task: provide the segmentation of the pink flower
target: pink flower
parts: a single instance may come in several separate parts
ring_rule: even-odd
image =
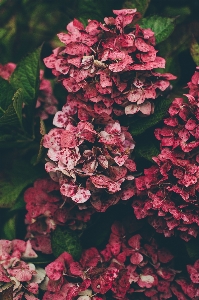
[[[68,33],[59,33],[58,36],[61,42],[65,44],[61,47],[54,49],[53,54],[43,60],[46,66],[52,69],[52,73],[62,81],[63,85],[69,93],[67,100],[69,104],[78,110],[78,117],[83,121],[89,121],[94,117],[96,122],[100,122],[101,117],[104,124],[106,117],[127,114],[134,114],[139,112],[145,115],[149,115],[153,113],[153,100],[157,98],[160,92],[165,90],[169,85],[169,81],[177,78],[170,74],[164,74],[153,72],[154,68],[165,68],[165,60],[157,55],[157,51],[154,49],[155,41],[154,33],[149,29],[142,29],[137,23],[135,28],[126,27],[133,21],[135,22],[139,15],[136,10],[128,9],[123,10],[114,10],[115,18],[112,17],[104,19],[104,25],[94,20],[89,20],[86,28],[76,19],[68,24],[67,29]],[[71,101],[71,94],[75,95],[75,101]]]

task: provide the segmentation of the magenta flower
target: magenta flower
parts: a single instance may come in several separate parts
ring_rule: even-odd
[[[169,81],[177,78],[170,74],[163,74],[154,72],[155,68],[165,68],[165,60],[157,56],[157,52],[154,47],[155,43],[154,33],[149,29],[142,29],[137,23],[135,27],[127,29],[127,25],[136,20],[139,15],[135,9],[126,9],[124,10],[113,10],[116,17],[105,18],[103,24],[95,20],[89,20],[88,24],[85,29],[83,24],[75,19],[67,25],[67,29],[68,33],[59,33],[58,36],[60,40],[64,45],[53,50],[53,54],[43,60],[47,67],[52,69],[52,73],[60,80],[69,93],[67,101],[71,106],[78,109],[78,118],[83,121],[88,121],[94,118],[97,123],[106,122],[112,116],[119,116],[123,114],[134,114],[138,112],[144,115],[149,115],[153,113],[153,100],[157,98],[159,94],[169,86]]]

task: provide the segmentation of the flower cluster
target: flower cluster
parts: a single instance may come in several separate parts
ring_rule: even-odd
[[[96,128],[90,123],[81,121],[75,126],[68,122],[68,108],[65,114],[66,105],[63,109],[63,111],[56,114],[54,120],[54,124],[61,128],[52,129],[49,133],[44,136],[43,146],[49,149],[47,154],[50,160],[46,164],[46,171],[50,173],[53,179],[59,181],[61,194],[72,199],[76,204],[81,204],[90,199],[91,204],[99,211],[104,211],[109,206],[119,201],[120,199],[127,200],[134,194],[134,190],[129,186],[134,177],[130,174],[136,170],[135,162],[129,157],[134,147],[134,142],[132,137],[125,127],[121,127],[118,121],[110,122],[105,126]]]
[[[25,222],[27,225],[27,233],[26,238],[29,238],[32,246],[36,250],[48,254],[52,253],[50,233],[55,229],[57,225],[66,225],[72,229],[82,229],[85,222],[89,221],[91,214],[95,211],[91,208],[87,208],[85,212],[83,206],[81,211],[78,206],[74,205],[73,201],[64,197],[60,195],[59,190],[59,184],[55,182],[50,179],[38,179],[34,184],[34,186],[27,189],[24,194],[24,199],[26,203],[26,207],[27,213],[25,218]]]
[[[8,63],[4,65],[1,65],[0,63],[0,77],[6,80],[9,80],[10,77],[14,71],[16,67],[16,64],[12,63]]]
[[[43,120],[47,119],[50,115],[54,115],[57,111],[57,106],[58,102],[56,98],[53,96],[53,92],[51,84],[52,83],[48,80],[43,78],[44,72],[43,70],[40,70],[40,83],[37,101],[36,104],[36,116],[38,116]],[[1,77],[6,80],[9,80],[10,77],[14,71],[17,66],[13,63],[8,63],[4,65],[0,65],[0,77]]]
[[[178,284],[174,284],[171,288],[173,293],[179,300],[184,299],[194,299],[198,299],[199,295],[199,260],[195,261],[195,262],[193,266],[191,265],[187,265],[187,270],[189,279],[187,278],[179,278],[174,281]]]
[[[39,300],[37,297],[39,290],[39,286],[45,278],[45,273],[44,269],[35,267],[34,264],[23,261],[37,257],[37,254],[33,250],[31,246],[30,241],[25,242],[25,241],[15,239],[11,241],[7,240],[0,240],[0,293],[7,286],[13,286],[13,299],[16,300],[24,299],[29,300]]]
[[[161,143],[161,152],[158,156],[153,158],[157,165],[143,171],[145,175],[136,179],[137,194],[137,198],[133,203],[134,211],[138,219],[149,216],[149,222],[157,231],[165,234],[165,236],[170,236],[178,231],[183,239],[187,241],[193,236],[196,237],[198,233],[199,219],[199,206],[198,201],[199,183],[198,179],[199,175],[199,157],[197,153],[197,149],[199,145],[199,106],[197,90],[199,88],[198,79],[199,73],[197,70],[189,83],[190,93],[186,95],[188,99],[188,103],[181,98],[176,98],[171,105],[168,111],[170,116],[164,120],[165,127],[155,129],[155,136]]]
[[[171,268],[173,256],[167,249],[159,247],[154,239],[150,239],[148,242],[142,239],[141,235],[137,234],[127,239],[125,236],[125,231],[121,223],[113,223],[111,230],[112,230],[109,241],[105,249],[99,252],[96,248],[92,248],[88,249],[83,252],[79,262],[75,262],[70,254],[66,253],[61,254],[57,259],[46,267],[46,273],[49,279],[46,292],[43,299],[48,300],[55,297],[60,300],[65,299],[71,300],[73,299],[84,300],[97,299],[95,300],[106,299],[107,291],[112,299],[130,299],[135,292],[137,300],[139,296],[144,294],[147,298],[154,299],[168,299],[172,297],[171,283],[174,281],[175,276],[178,272]],[[74,278],[76,279],[74,284]]]
[[[65,87],[69,93],[67,101],[71,106],[78,109],[78,118],[82,121],[90,121],[93,117],[99,123],[108,119],[123,115],[132,115],[139,112],[144,115],[150,115],[153,111],[153,100],[157,98],[159,94],[169,86],[169,81],[177,78],[169,73],[162,74],[154,71],[155,68],[165,68],[165,60],[157,56],[157,52],[154,47],[155,43],[154,32],[150,29],[143,29],[137,24],[133,27],[127,26],[135,22],[139,15],[135,9],[113,10],[116,17],[105,18],[103,24],[95,20],[89,20],[88,25],[84,28],[83,24],[75,19],[67,25],[67,29],[68,33],[62,33],[58,34],[60,41],[65,44],[63,47],[56,48],[50,56],[44,59],[45,64]]]

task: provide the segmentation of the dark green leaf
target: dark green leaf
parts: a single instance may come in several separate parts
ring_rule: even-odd
[[[10,79],[12,86],[16,89],[22,88],[24,92],[24,102],[27,104],[35,103],[39,85],[39,65],[40,59],[41,47],[39,47],[39,48],[24,58],[17,66]]]
[[[32,166],[29,162],[22,159],[17,159],[19,160],[15,160],[13,164],[9,165],[9,162],[6,162],[7,168],[5,167],[6,169],[0,173],[0,207],[3,208],[9,208],[13,206],[16,201],[18,197],[25,187],[32,183],[38,178],[44,174],[44,169],[39,166]]]
[[[23,96],[23,91],[21,88],[17,90],[13,96],[12,100],[11,98],[11,103],[8,107],[3,115],[0,119],[0,125],[18,125],[20,124],[22,128],[22,114]]]
[[[74,260],[79,260],[79,259],[81,255],[82,249],[79,239],[78,235],[73,231],[69,229],[65,229],[61,227],[57,227],[55,231],[53,231],[52,236],[51,243],[52,241],[52,246],[53,254],[57,257],[63,253],[63,252],[67,252],[71,254],[73,256]]]
[[[8,107],[12,102],[12,99],[14,95],[14,90],[7,80],[4,80],[4,79],[0,77],[0,117],[4,114]]]
[[[138,13],[139,12],[140,12],[142,16],[143,16],[147,9],[150,2],[150,0],[126,0],[123,5],[123,8],[126,8],[131,9],[136,8]]]
[[[168,17],[175,18],[176,18],[176,24],[178,24],[182,22],[191,14],[191,10],[189,6],[185,6],[180,5],[176,6],[166,6],[164,10],[164,15]]]
[[[13,103],[11,103],[6,110],[4,114],[0,119],[0,126],[11,125],[17,125],[18,127],[19,123],[19,120],[13,105]]]
[[[193,39],[190,47],[190,52],[193,59],[197,66],[199,66],[199,45],[195,39]]]
[[[101,8],[101,1],[91,0],[79,0],[78,3],[78,12],[79,18],[78,18],[84,25],[88,25],[87,24],[88,19],[95,19],[99,21],[102,21],[103,19],[103,15],[100,8]]]
[[[10,210],[11,211],[15,211],[23,209],[25,209],[26,204],[24,200],[23,194],[21,194],[17,199],[16,201]]]
[[[145,18],[142,19],[140,24],[142,28],[149,28],[153,30],[155,34],[156,41],[156,45],[157,44],[163,41],[169,37],[173,31],[175,26],[174,25],[174,19],[172,18],[163,17],[155,15],[156,16],[152,16]]]
[[[194,261],[198,259],[199,255],[199,241],[196,237],[196,239],[192,239],[189,241],[185,243],[186,249],[188,254],[190,258],[194,260]]]
[[[5,239],[12,240],[16,238],[16,225],[17,215],[15,214],[14,216],[7,218],[6,222],[4,223],[2,228],[1,229],[1,239]]]
[[[156,147],[152,141],[147,139],[145,139],[143,138],[142,142],[136,143],[135,151],[135,155],[137,155],[146,159],[150,161],[153,161],[152,158],[153,157],[158,155],[159,153],[158,149]]]
[[[153,114],[148,117],[138,119],[136,123],[132,124],[130,127],[130,131],[133,136],[135,136],[141,134],[147,129],[153,126],[163,119],[169,107],[172,102],[172,100],[171,98],[167,99],[167,98],[165,99],[157,100],[155,103],[155,109],[154,114]]]

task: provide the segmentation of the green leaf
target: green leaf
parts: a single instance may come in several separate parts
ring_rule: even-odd
[[[159,153],[158,149],[157,148],[151,140],[145,139],[143,137],[141,142],[137,143],[136,144],[135,151],[135,155],[137,155],[150,161],[153,161],[152,158],[153,157],[158,155]]]
[[[15,159],[13,163],[8,162],[10,161],[5,160],[2,164],[4,163],[4,169],[0,174],[0,208],[11,208],[15,203],[20,194],[24,189],[25,188],[32,183],[38,178],[42,176],[46,173],[45,172],[42,165],[42,167],[38,165],[34,167],[30,163],[30,162],[23,159]]]
[[[195,39],[193,39],[190,46],[190,52],[193,59],[197,66],[199,66],[199,45]]]
[[[6,110],[4,114],[0,119],[0,126],[11,125],[18,125],[19,123],[18,117],[14,108],[13,103],[11,103]]]
[[[16,214],[13,216],[8,218],[1,229],[1,239],[5,239],[12,240],[16,238],[16,224],[17,216]]]
[[[101,1],[91,0],[79,0],[78,3],[78,11],[79,19],[84,25],[88,25],[87,24],[88,19],[95,19],[99,21],[102,21],[103,19],[103,15],[100,8],[102,2]]]
[[[16,201],[10,210],[10,212],[13,211],[19,211],[17,210],[25,209],[26,205],[25,201],[24,200],[23,194],[21,194],[17,199]]]
[[[199,241],[197,237],[196,239],[192,239],[189,241],[185,243],[186,249],[188,254],[190,258],[194,260],[194,261],[198,259],[199,255]]]
[[[172,17],[176,18],[176,24],[178,24],[182,22],[191,14],[191,10],[189,6],[182,6],[181,4],[177,6],[166,6],[164,9],[164,15],[168,17]]]
[[[74,260],[79,260],[80,256],[81,256],[82,248],[78,235],[73,231],[69,229],[65,229],[61,227],[57,227],[54,232],[53,230],[51,242],[52,244],[52,248],[53,254],[57,257],[63,253],[63,252],[67,252],[71,254],[73,256]]]
[[[38,90],[39,86],[39,65],[40,59],[41,47],[39,47],[39,48],[24,58],[17,66],[10,79],[11,85],[16,89],[22,88],[24,92],[24,102],[27,104],[35,103]]]
[[[14,95],[14,90],[7,80],[4,80],[4,79],[0,77],[0,117],[4,114],[8,107],[12,102],[12,99]]]
[[[126,0],[123,4],[123,8],[132,9],[136,8],[138,13],[139,11],[143,17],[143,15],[144,15],[147,9],[150,2],[150,0]]]
[[[165,40],[170,36],[174,29],[174,18],[160,17],[162,16],[153,15],[155,16],[152,16],[145,18],[142,19],[140,25],[143,28],[148,28],[152,29],[153,32],[154,30],[156,40],[156,44],[157,44]]]
[[[23,126],[22,123],[22,115],[23,99],[24,99],[23,94],[23,90],[20,88],[19,88],[14,95],[12,101],[13,99],[13,106],[15,110],[16,114],[21,125],[22,126]]]
[[[23,96],[23,91],[20,87],[15,93],[11,101],[12,101],[11,103],[6,110],[3,115],[0,119],[0,125],[18,125],[20,124],[22,128],[22,114]]]
[[[130,131],[133,136],[136,136],[142,134],[144,131],[153,126],[163,119],[169,107],[173,100],[172,98],[167,99],[163,98],[165,99],[156,100],[155,105],[155,109],[154,114],[144,118],[139,118],[134,124],[130,125]]]

